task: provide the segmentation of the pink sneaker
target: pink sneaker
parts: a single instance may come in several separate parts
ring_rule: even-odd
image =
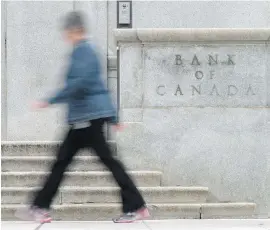
[[[150,217],[150,214],[148,209],[144,207],[135,212],[124,213],[123,215],[118,218],[113,219],[113,222],[116,223],[131,223],[137,221],[146,219]]]
[[[27,208],[21,209],[16,211],[15,216],[20,219],[22,220],[29,221],[33,221],[41,223],[50,223],[52,220],[51,216],[50,216],[48,211],[47,210],[34,207],[29,207],[31,208]]]

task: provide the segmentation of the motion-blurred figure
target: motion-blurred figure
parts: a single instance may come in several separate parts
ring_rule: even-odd
[[[144,200],[140,193],[120,162],[114,158],[103,134],[103,127],[106,122],[111,123],[119,130],[121,126],[118,122],[117,113],[113,105],[108,91],[104,85],[101,76],[100,62],[93,47],[86,38],[86,28],[81,13],[77,12],[72,12],[67,15],[64,23],[63,30],[66,40],[74,46],[70,59],[70,64],[67,73],[65,87],[54,96],[46,100],[34,104],[34,108],[44,108],[50,105],[60,103],[66,103],[68,106],[68,114],[67,118],[70,128],[61,146],[58,151],[56,160],[52,166],[51,171],[42,188],[35,196],[30,207],[25,210],[18,210],[16,216],[22,219],[32,220],[44,223],[51,222],[52,218],[49,214],[49,210],[54,197],[64,176],[64,173],[79,149],[87,147],[93,148],[103,163],[112,173],[121,190],[121,194],[123,205],[123,214],[118,218],[113,219],[114,222],[121,223],[125,223],[143,219],[148,217],[149,213]]]

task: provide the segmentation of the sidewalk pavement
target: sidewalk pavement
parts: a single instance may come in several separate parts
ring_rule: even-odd
[[[54,222],[46,224],[39,224],[31,222],[1,221],[1,230],[67,230],[131,230],[187,230],[252,230],[270,230],[270,219],[265,219],[257,220],[259,219],[245,220],[220,220],[217,219],[213,220],[166,220],[146,221],[129,224],[115,224],[111,222]]]

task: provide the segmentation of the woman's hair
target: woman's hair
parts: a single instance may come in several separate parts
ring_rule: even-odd
[[[64,30],[70,30],[74,29],[78,30],[82,32],[85,32],[86,30],[86,25],[84,20],[84,16],[82,12],[76,11],[74,11],[67,14],[64,20],[63,27]]]

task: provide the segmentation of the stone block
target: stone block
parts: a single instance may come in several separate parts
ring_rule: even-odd
[[[9,204],[31,204],[32,199],[34,194],[38,191],[36,188],[14,188],[2,187],[1,190],[1,203],[2,205]],[[61,204],[61,195],[58,193],[54,199],[53,204]]]
[[[65,180],[63,185],[68,186],[91,186],[95,187],[102,186],[106,187],[113,186],[115,187],[116,185],[115,181],[114,181],[110,172],[101,172],[96,171],[94,172],[67,172]],[[31,187],[36,186],[45,179],[48,173],[44,172],[2,172],[1,179],[2,177],[2,187]],[[130,172],[130,175],[135,181],[138,185],[143,187],[150,186],[159,186],[161,179],[161,173],[152,171],[137,171],[135,172]]]
[[[121,121],[124,122],[130,123],[131,122],[142,122],[143,120],[143,112],[144,110],[140,108],[128,108],[126,109],[122,109],[120,113],[121,115]]]
[[[62,22],[61,20],[66,12],[73,10],[73,3],[71,2],[44,1],[26,1],[28,2],[22,1],[7,1],[7,16],[9,20],[7,20],[7,27],[20,26],[26,26],[26,25],[30,27],[40,23],[44,26],[53,25],[59,30]],[[23,37],[17,37],[18,39]],[[16,17],[13,16],[16,15]]]
[[[54,205],[52,208],[52,215],[54,216],[54,220],[59,221],[70,221],[74,220],[79,221],[111,221],[112,216],[118,216],[121,212],[121,205],[119,204],[70,204],[65,205]],[[155,204],[149,207],[152,215],[150,219],[176,219],[181,218],[188,219],[199,219],[200,215],[200,204]],[[14,213],[15,211],[22,206],[18,205],[2,205],[1,209],[2,211],[2,220],[15,220]]]
[[[205,203],[208,193],[208,189],[204,187],[142,187],[138,189],[142,192],[142,193],[146,202],[150,204],[155,203],[165,204],[180,203]],[[57,198],[55,200],[55,204],[75,204],[98,203],[121,203],[120,194],[120,189],[116,187],[84,187],[78,186],[76,187],[61,187],[58,194]],[[29,188],[15,187],[16,188],[3,187],[1,191],[2,197],[2,204],[25,204],[29,203],[26,199],[30,194],[34,194],[34,191],[38,191],[38,188],[33,187]]]
[[[128,168],[135,169],[136,167],[136,170],[145,168],[152,169],[156,169],[156,159],[152,155],[148,154],[148,148],[144,148],[148,145],[145,141],[144,134],[144,127],[143,123],[126,123],[125,129],[121,132],[117,133],[117,153],[120,159],[126,164]]]
[[[210,204],[202,204],[202,210],[201,208],[202,214],[202,219],[206,219],[223,218],[248,218],[252,217],[256,205],[251,203],[241,203],[229,204],[231,203],[225,204],[214,204],[208,203]]]
[[[47,156],[40,156],[36,157],[32,156],[28,157],[24,156],[23,157],[17,156],[13,156],[9,157],[5,156],[2,156],[1,161],[2,165],[2,172],[12,172],[27,171],[31,171],[35,172],[44,171],[42,172],[49,170],[51,166],[54,162],[55,161],[55,157]],[[99,160],[99,158],[90,156],[78,156],[80,157],[75,157],[74,160],[67,170],[68,171],[102,171],[106,170],[106,167],[101,164]]]
[[[38,142],[32,141],[28,142],[6,141],[2,141],[1,146],[2,155],[11,157],[12,155],[13,157],[20,156],[55,156],[57,150],[60,146],[61,142],[57,141],[47,142]],[[91,156],[96,155],[94,151],[90,149],[83,149],[78,152],[77,156]],[[116,143],[113,141],[108,141],[108,144],[110,148],[113,153],[113,155],[116,155]]]
[[[116,75],[116,71],[109,71],[108,86],[109,91],[110,91],[113,102],[115,105],[116,107],[117,101],[117,79],[115,75]]]
[[[120,103],[121,108],[138,108],[142,107],[143,103],[143,85],[142,62],[141,58],[142,52],[141,45],[135,45],[127,44],[122,46],[120,52],[121,60],[126,60],[120,62],[120,79],[119,79],[121,87],[120,88],[120,92],[121,96]]]
[[[208,192],[207,188],[197,187],[145,187],[140,189],[147,203],[196,203],[205,202]],[[120,190],[117,188],[88,188],[90,187],[82,188],[77,187],[73,188],[63,188],[61,191],[61,195],[63,204],[72,203],[102,203],[106,202],[111,203],[117,203],[121,202],[119,198],[119,194]]]
[[[186,186],[198,185],[209,187],[213,201],[233,202],[241,200],[244,201],[250,201],[258,203],[258,208],[262,210],[267,206],[265,186],[269,165],[269,156],[270,148],[267,143],[270,136],[269,127],[269,114],[267,109],[264,110],[237,108],[168,108],[166,109],[145,109],[142,123],[129,124],[128,128],[118,136],[118,149],[121,159],[133,169],[152,168],[163,172],[163,185]]]
[[[144,107],[196,106],[231,107],[255,107],[266,106],[267,91],[266,80],[266,65],[267,55],[264,44],[250,45],[195,45],[182,45],[172,44],[169,46],[163,45],[155,47],[144,45],[143,52],[143,61]]]
[[[152,1],[133,1],[133,27],[136,28],[258,28],[269,27],[270,25],[267,12],[270,8],[269,2],[265,1],[258,2],[254,1],[243,2],[241,1],[213,1],[209,2],[203,1],[160,1],[156,2]]]
[[[117,63],[118,65],[117,60],[117,56],[115,55],[111,55],[113,56],[108,56],[108,71],[116,70],[115,71],[116,73],[117,67]],[[109,75],[109,77],[112,77],[112,76]],[[113,77],[117,77],[116,75],[114,76]]]
[[[61,130],[63,123],[63,112],[59,109],[50,109],[39,112],[34,112],[30,110],[30,105],[33,100],[42,99],[50,95],[54,91],[61,87],[62,81],[60,74],[66,60],[65,56],[68,51],[68,47],[63,41],[57,23],[59,23],[59,18],[65,12],[72,9],[73,5],[71,2],[67,3],[47,2],[8,2],[7,5],[7,35],[8,39],[7,46],[7,123],[7,140],[54,140],[58,138],[57,135]],[[14,18],[14,13],[18,16]],[[44,13],[40,14],[41,10]]]
[[[114,38],[113,31],[116,27],[117,29],[117,3],[112,1],[108,1],[108,54],[111,55],[116,55],[117,51],[117,45]]]
[[[119,29],[115,37],[120,41],[120,88],[126,89],[128,82],[133,86],[124,91],[120,90],[121,110],[142,109],[143,118],[139,122],[129,123],[129,119],[134,120],[133,113],[124,115],[129,127],[117,136],[118,154],[132,170],[147,168],[163,172],[162,185],[179,186],[189,186],[196,185],[209,187],[210,192],[209,201],[214,202],[253,202],[257,204],[255,214],[265,216],[269,212],[268,179],[269,157],[270,148],[268,141],[270,137],[269,96],[269,60],[267,39],[270,31],[266,29],[213,29],[213,35],[208,33],[212,29],[133,29],[128,32]],[[138,79],[134,74],[130,66],[138,66],[141,61],[142,87],[135,87],[134,81]],[[128,96],[133,97],[140,95],[142,103],[132,104],[128,107]],[[141,46],[141,54],[135,59],[127,60],[130,55],[134,57],[133,53],[135,49],[139,50]],[[186,37],[165,43],[165,38],[172,39],[183,33]],[[188,43],[184,42],[187,37],[192,37],[194,43]],[[215,35],[218,40],[226,39],[221,42],[215,41]],[[211,43],[207,43],[207,39],[212,39]],[[229,32],[223,37],[225,31]],[[244,43],[238,40],[245,40]],[[226,40],[231,35],[230,39]]]
[[[267,74],[266,77],[267,97],[267,107],[270,107],[270,76]],[[268,72],[270,72],[270,55],[268,55],[267,54],[266,65],[266,73],[270,73]],[[269,54],[270,50],[270,42],[267,42],[266,45],[266,52]]]

